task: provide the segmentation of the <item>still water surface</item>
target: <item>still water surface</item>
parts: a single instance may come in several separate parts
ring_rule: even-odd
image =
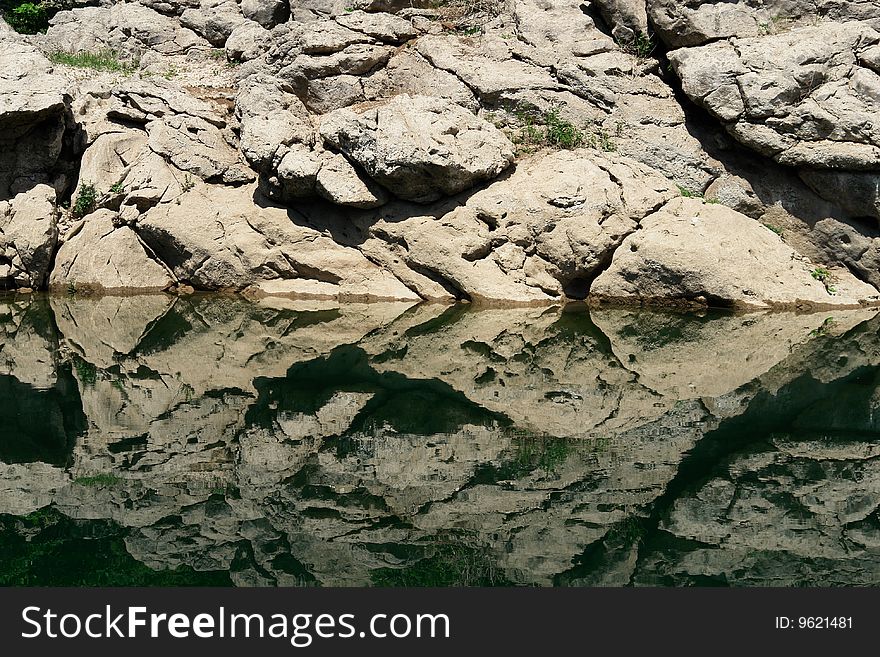
[[[0,297],[0,585],[495,585],[544,586],[880,585],[880,318],[868,310],[817,314],[689,315],[584,308],[476,309],[426,305],[268,301],[256,304],[216,297],[45,298]]]

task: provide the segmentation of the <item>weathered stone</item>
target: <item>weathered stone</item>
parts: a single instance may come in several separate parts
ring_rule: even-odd
[[[177,279],[203,289],[242,290],[250,286],[276,294],[316,296],[331,298],[348,296],[414,300],[417,296],[390,274],[373,264],[354,248],[342,246],[316,229],[294,222],[286,209],[264,203],[255,206],[253,186],[214,188],[197,183],[194,189],[182,196],[179,203],[162,204],[150,210],[139,219],[136,228],[138,234],[149,247],[174,273]]]
[[[320,129],[323,139],[356,163],[371,177],[401,198],[422,202],[434,200],[445,194],[454,194],[469,188],[481,181],[493,178],[509,166],[513,158],[512,146],[505,136],[491,125],[451,102],[424,96],[400,95],[377,106],[354,110],[338,110],[322,118]]]
[[[747,308],[856,306],[880,301],[880,296],[875,288],[856,279],[846,270],[829,271],[801,258],[775,234],[760,224],[721,205],[705,204],[698,200],[680,199],[671,202],[659,211],[642,220],[640,230],[627,238],[616,252],[609,268],[595,280],[589,292],[596,297],[654,303],[677,299]]]
[[[150,122],[147,126],[150,148],[182,170],[187,171],[205,180],[223,181],[231,184],[247,182],[255,177],[240,164],[237,152],[228,145],[217,127],[199,118],[187,115],[178,115],[165,120]]]
[[[745,145],[786,165],[815,169],[874,169],[880,161],[880,118],[876,102],[867,90],[875,88],[880,92],[880,76],[862,65],[860,53],[880,44],[880,33],[864,24],[854,23],[828,23],[797,29],[778,35],[711,43],[702,47],[680,49],[669,54],[670,61],[681,79],[685,93],[723,122],[731,134]]]
[[[290,8],[287,0],[241,0],[240,5],[242,13],[246,18],[259,24],[265,28],[270,28],[289,19],[290,13]]]
[[[223,47],[234,29],[244,23],[245,19],[236,0],[201,0],[200,4],[198,9],[187,9],[180,15],[180,23],[206,39],[210,43],[216,47]]]
[[[68,97],[66,93],[67,84],[63,77],[53,74],[50,63],[35,48],[17,40],[0,40],[0,200],[7,199],[40,183],[51,183],[53,174],[59,167],[67,121]]]
[[[315,191],[321,196],[335,204],[364,209],[374,208],[382,205],[388,201],[388,194],[375,183],[362,177],[344,156],[337,154],[323,157],[315,182]]]
[[[100,210],[84,218],[81,228],[73,231],[59,249],[50,281],[50,287],[58,291],[66,291],[70,288],[106,292],[152,292],[166,289],[175,282],[170,272],[149,253],[131,228],[124,226],[117,228],[113,224],[114,213],[108,210]]]
[[[225,43],[225,51],[229,60],[235,62],[247,62],[258,58],[268,50],[271,44],[271,33],[259,24],[248,20],[235,28],[230,34]]]
[[[0,202],[0,260],[3,264],[3,281],[0,285],[35,288],[43,287],[49,274],[58,234],[56,199],[55,190],[47,185],[38,185],[28,191],[17,195],[8,202]]]

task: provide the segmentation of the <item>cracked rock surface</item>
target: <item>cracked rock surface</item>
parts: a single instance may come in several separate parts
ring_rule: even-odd
[[[57,12],[44,35],[1,31],[0,205],[17,226],[4,231],[0,278],[4,288],[95,289],[113,293],[192,288],[292,297],[451,300],[533,304],[575,299],[754,306],[807,303],[813,308],[875,303],[880,277],[878,96],[880,88],[880,35],[876,2],[602,0],[457,4],[268,0],[106,1]],[[683,224],[718,212],[713,203],[731,210],[717,230],[679,236],[691,245],[688,277],[678,277],[682,258],[665,248],[654,249],[649,260],[629,258],[626,281],[605,270],[624,264],[625,246],[652,239],[650,216],[677,216]],[[758,255],[747,285],[730,265],[745,251]],[[723,234],[727,224],[739,226],[737,245]],[[46,225],[21,226],[39,214]]]

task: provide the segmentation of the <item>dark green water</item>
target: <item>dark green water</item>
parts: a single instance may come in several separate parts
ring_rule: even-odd
[[[867,310],[819,314],[683,315],[583,308],[508,309],[277,301],[253,305],[232,298],[0,298],[0,585],[515,585],[519,586],[878,585],[880,581],[880,320]]]

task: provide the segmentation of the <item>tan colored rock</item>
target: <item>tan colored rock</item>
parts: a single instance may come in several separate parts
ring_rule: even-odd
[[[374,182],[361,176],[346,158],[338,153],[323,157],[315,182],[315,192],[336,205],[365,209],[379,207],[388,201],[388,195],[386,191]]]
[[[322,119],[320,129],[324,141],[339,150],[375,180],[402,199],[426,202],[463,191],[482,181],[493,178],[511,165],[513,158],[512,145],[502,133],[490,124],[451,102],[426,96],[399,95],[379,105],[358,110],[349,109],[333,111]]]
[[[854,278],[847,270],[829,271],[801,257],[766,227],[724,206],[708,204],[692,199],[676,199],[642,221],[640,230],[627,238],[616,252],[609,268],[595,280],[589,292],[595,297],[645,303],[657,303],[676,299],[746,308],[802,307],[813,308],[857,306],[880,301],[875,288]]]
[[[113,223],[114,213],[108,210],[101,210],[84,218],[80,229],[71,232],[59,250],[49,283],[55,290],[66,291],[70,287],[108,292],[147,292],[164,290],[175,282],[174,276],[147,251],[135,232],[127,226],[116,228]]]
[[[6,262],[0,269],[0,277],[10,280],[18,287],[42,288],[47,280],[58,235],[58,214],[55,190],[47,185],[39,185],[25,193],[18,194],[9,202],[0,202],[0,253]]]
[[[197,183],[193,189],[180,197],[180,203],[161,204],[141,215],[136,227],[139,236],[174,273],[177,279],[203,289],[243,290],[248,287],[287,281],[320,283],[321,297],[364,297],[413,300],[419,298],[391,274],[369,261],[356,249],[340,245],[330,237],[307,225],[294,221],[286,209],[263,202],[255,206],[253,184],[235,188],[209,186]],[[331,221],[332,217],[324,208],[322,221]],[[272,290],[280,294],[295,292]]]

